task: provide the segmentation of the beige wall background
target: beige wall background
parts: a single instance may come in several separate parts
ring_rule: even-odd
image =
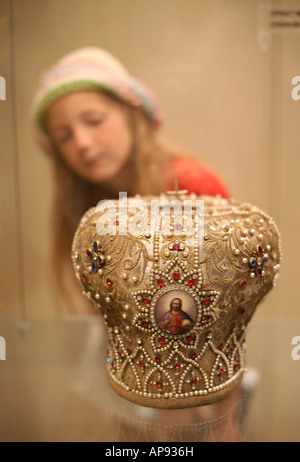
[[[277,286],[260,308],[258,316],[298,316],[300,297],[298,287],[299,234],[300,224],[299,189],[299,165],[300,142],[299,125],[300,101],[294,101],[291,96],[293,76],[300,75],[300,28],[270,28],[270,9],[291,6],[300,10],[300,2],[270,2],[254,0],[86,0],[0,0],[0,73],[6,80],[6,101],[0,101],[0,193],[1,314],[17,316],[55,315],[57,301],[49,282],[49,245],[51,234],[49,215],[52,191],[50,162],[38,149],[33,140],[29,116],[29,110],[41,70],[63,55],[78,47],[90,45],[106,48],[118,57],[135,76],[146,83],[155,91],[163,108],[165,120],[163,132],[169,141],[194,153],[222,176],[236,199],[249,201],[259,206],[273,216],[282,233],[284,258]]]

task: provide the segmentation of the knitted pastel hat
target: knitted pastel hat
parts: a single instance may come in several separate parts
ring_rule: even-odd
[[[155,128],[159,127],[161,120],[160,108],[152,91],[130,75],[123,65],[113,56],[105,50],[94,47],[87,47],[76,50],[57,61],[53,66],[43,72],[41,76],[37,93],[34,99],[32,108],[33,116],[39,132],[45,136],[44,118],[46,109],[58,98],[65,95],[70,92],[86,90],[102,90],[118,97],[129,104],[141,109],[147,116]]]

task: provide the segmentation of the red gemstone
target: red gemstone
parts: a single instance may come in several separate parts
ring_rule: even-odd
[[[147,327],[148,326],[148,322],[146,321],[142,321],[142,325],[143,327]]]
[[[142,303],[147,304],[149,304],[149,299],[145,298],[142,298]]]
[[[241,288],[246,288],[247,284],[246,280],[245,282],[244,280],[241,284]]]
[[[174,244],[173,246],[173,250],[177,250],[177,252],[180,248],[179,244]]]
[[[158,381],[157,383],[156,381],[156,386],[159,388],[163,387],[162,386],[162,382]]]
[[[158,339],[158,343],[162,345],[163,343],[164,345],[165,339],[162,337],[161,337]]]
[[[87,276],[84,274],[83,273],[82,277],[85,282],[87,280]]]
[[[160,356],[156,356],[155,359],[156,363],[160,363],[161,361],[161,357]]]
[[[159,279],[157,282],[159,287],[164,287],[165,283],[162,279]]]
[[[204,325],[208,323],[208,319],[207,318],[203,318],[202,322],[201,320],[202,325]]]
[[[207,298],[201,301],[203,302],[200,302],[204,305],[209,305],[211,302],[210,298]]]
[[[192,279],[189,281],[188,282],[189,287],[191,287],[195,285],[195,281],[196,280]]]
[[[131,351],[128,347],[127,350],[127,354],[129,354],[130,356],[131,352]]]
[[[182,224],[180,223],[176,223],[175,225],[175,229],[182,229]]]
[[[190,335],[186,337],[187,342],[189,342],[189,343],[193,340],[193,336],[191,335]]]
[[[196,378],[192,378],[191,381],[192,384],[195,384],[197,382]]]
[[[106,282],[108,286],[112,286],[113,282],[109,279],[108,278]]]
[[[115,225],[119,225],[119,221],[118,220],[114,221],[113,225],[114,224]]]
[[[196,354],[195,352],[192,352],[190,356],[192,358],[190,359],[195,359],[197,355]]]
[[[260,278],[262,275],[262,269],[259,267],[257,270],[257,274]]]
[[[229,353],[233,353],[234,349],[232,348],[230,348],[229,351]]]
[[[219,347],[220,350],[223,350],[224,349],[224,345],[222,344],[220,344]]]
[[[178,272],[174,272],[173,274],[173,278],[176,280],[180,278],[180,273]]]
[[[237,359],[236,364],[236,365],[240,365],[240,363]]]
[[[92,255],[90,250],[86,250],[86,255],[89,257]]]
[[[181,364],[175,364],[174,368],[175,370],[179,370],[181,366],[179,365]]]
[[[263,254],[263,250],[261,246],[258,246],[258,254],[261,256]]]
[[[139,366],[143,368],[145,365],[143,361],[139,361]]]
[[[117,353],[120,358],[121,355],[121,350],[117,350]]]
[[[222,375],[224,374],[224,370],[222,368],[220,371],[221,376]]]

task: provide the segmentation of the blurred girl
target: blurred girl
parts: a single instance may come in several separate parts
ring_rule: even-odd
[[[72,240],[80,219],[86,210],[94,206],[102,199],[118,199],[120,191],[127,192],[127,196],[155,194],[169,190],[174,190],[174,179],[178,180],[179,189],[186,189],[199,195],[203,194],[229,196],[226,188],[216,174],[206,166],[190,156],[164,143],[159,136],[161,121],[160,108],[152,92],[129,74],[122,64],[107,51],[97,48],[85,48],[75,51],[60,60],[42,74],[33,106],[38,144],[51,155],[55,185],[55,193],[53,207],[53,227],[54,246],[52,255],[55,278],[62,290],[66,291],[66,269],[70,268],[72,273],[70,256]]]

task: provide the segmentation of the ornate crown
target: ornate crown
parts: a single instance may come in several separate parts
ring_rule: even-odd
[[[243,377],[246,328],[257,306],[272,288],[280,266],[281,256],[279,232],[272,218],[255,206],[224,199],[175,193],[169,200],[177,200],[182,206],[187,201],[190,207],[182,215],[164,205],[153,212],[153,200],[165,200],[166,196],[142,198],[144,205],[138,209],[133,205],[136,198],[110,202],[109,209],[93,208],[84,215],[74,237],[72,256],[76,275],[82,285],[84,293],[94,304],[103,316],[108,332],[107,376],[111,385],[118,394],[140,405],[161,408],[183,408],[207,404],[223,398],[236,388]],[[166,216],[169,227],[164,226]]]

